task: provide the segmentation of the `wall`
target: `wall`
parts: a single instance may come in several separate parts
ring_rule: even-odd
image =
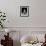
[[[46,27],[46,7],[45,3],[46,5],[46,0],[0,0],[0,9],[5,12],[6,12],[7,17],[8,21],[6,25],[6,27]],[[28,6],[29,6],[29,17],[20,17],[20,6],[25,6],[23,5]]]

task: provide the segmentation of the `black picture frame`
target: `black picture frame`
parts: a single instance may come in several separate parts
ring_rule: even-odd
[[[20,16],[23,17],[29,17],[29,6],[20,6]]]

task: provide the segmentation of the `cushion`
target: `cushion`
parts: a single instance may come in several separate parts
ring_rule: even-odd
[[[26,35],[22,37],[20,41],[22,43],[26,43],[30,42],[31,43],[35,41],[37,41],[37,37],[36,39],[35,36],[29,36],[27,35],[26,37]]]

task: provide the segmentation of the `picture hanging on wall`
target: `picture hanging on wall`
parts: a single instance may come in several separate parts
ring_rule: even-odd
[[[28,17],[29,15],[29,6],[20,6],[20,16],[23,17]]]

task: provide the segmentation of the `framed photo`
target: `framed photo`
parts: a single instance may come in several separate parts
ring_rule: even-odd
[[[20,6],[20,16],[23,17],[28,17],[29,15],[29,6]]]

